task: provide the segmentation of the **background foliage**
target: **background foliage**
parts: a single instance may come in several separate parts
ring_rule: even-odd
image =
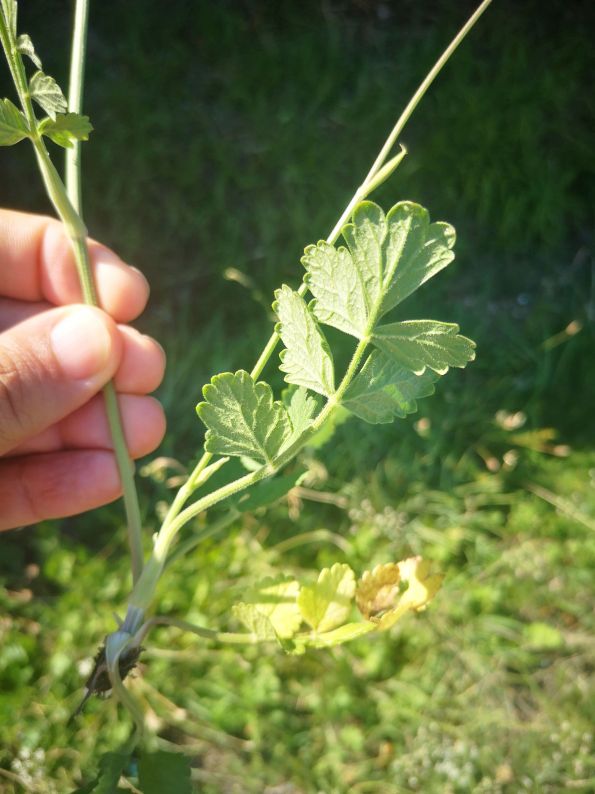
[[[161,587],[160,610],[209,626],[236,629],[228,608],[255,578],[281,568],[307,579],[309,570],[339,560],[360,571],[377,563],[421,552],[446,574],[445,586],[429,610],[390,634],[328,651],[287,658],[271,648],[220,649],[162,628],[133,687],[146,701],[159,744],[190,755],[197,792],[547,792],[592,790],[595,784],[590,683],[594,657],[591,609],[594,536],[593,220],[595,169],[590,138],[595,112],[588,79],[593,70],[592,4],[496,1],[417,112],[403,136],[410,153],[394,179],[375,197],[385,206],[407,197],[458,228],[457,261],[405,305],[411,317],[431,316],[456,323],[478,342],[478,359],[467,371],[450,373],[418,415],[394,425],[356,429],[347,421],[326,446],[303,455],[308,476],[303,486],[273,508],[242,519],[177,563]],[[270,332],[272,291],[282,283],[299,284],[302,247],[326,235],[413,89],[471,9],[472,3],[358,1],[167,3],[104,2],[92,8],[86,108],[97,130],[84,149],[86,217],[92,233],[144,269],[154,286],[151,306],[140,324],[164,343],[170,368],[160,393],[169,417],[169,434],[159,453],[187,463],[197,454],[202,430],[193,410],[202,386],[214,372],[250,366]],[[128,568],[120,507],[115,505],[91,515],[4,535],[0,541],[0,790],[63,792],[93,775],[98,753],[115,748],[128,729],[116,720],[115,703],[94,701],[74,730],[65,727],[93,651],[126,595]],[[50,73],[65,83],[69,19],[60,1],[22,3],[22,29],[31,33]],[[30,151],[23,145],[0,153],[0,201],[4,206],[47,211]],[[168,489],[149,477],[141,479],[148,539]]]

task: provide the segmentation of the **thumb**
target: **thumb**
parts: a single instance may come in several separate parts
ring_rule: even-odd
[[[18,324],[0,334],[0,455],[4,453],[68,415],[85,403],[108,382],[118,367],[122,353],[122,342],[116,326],[109,316],[99,309],[86,306],[69,306],[45,311]]]

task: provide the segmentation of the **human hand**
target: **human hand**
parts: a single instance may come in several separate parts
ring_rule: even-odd
[[[165,432],[165,418],[160,404],[147,394],[157,388],[164,374],[165,356],[159,344],[126,325],[143,311],[150,291],[146,280],[140,272],[124,264],[112,251],[92,241],[89,246],[101,309],[79,305],[82,299],[73,256],[62,225],[53,219],[0,209],[0,530],[83,512],[116,499],[122,492],[100,389],[113,377],[127,443],[133,459],[149,453],[159,445]]]

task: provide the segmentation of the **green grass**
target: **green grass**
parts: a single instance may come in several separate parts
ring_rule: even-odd
[[[428,610],[381,637],[295,658],[265,646],[238,654],[165,629],[157,630],[132,688],[145,700],[160,743],[190,755],[199,791],[283,794],[362,792],[587,792],[595,786],[592,679],[595,652],[591,609],[594,556],[594,426],[592,250],[593,160],[588,135],[595,114],[587,79],[592,65],[587,4],[544,15],[538,3],[496,3],[438,81],[403,137],[411,153],[379,198],[385,206],[402,197],[417,200],[458,228],[456,263],[404,307],[408,314],[458,322],[478,343],[478,360],[465,371],[450,373],[412,419],[389,427],[341,426],[329,445],[305,455],[310,488],[330,497],[331,504],[293,497],[207,541],[169,572],[160,589],[160,611],[213,627],[234,627],[229,608],[252,580],[282,568],[307,579],[315,568],[342,560],[359,572],[377,563],[421,553],[446,574],[444,587]],[[160,452],[188,463],[197,454],[203,433],[193,410],[202,386],[215,371],[251,366],[271,329],[268,299],[281,281],[298,284],[302,247],[327,234],[410,93],[464,17],[468,4],[420,4],[247,4],[175,4],[165,20],[158,4],[108,4],[93,10],[87,108],[98,131],[85,149],[87,221],[94,236],[110,243],[147,272],[153,285],[153,300],[142,326],[162,340],[169,355],[169,373],[161,391],[171,428]],[[93,701],[73,731],[65,728],[93,652],[126,599],[128,567],[121,511],[116,504],[94,514],[1,537],[0,713],[0,759],[0,791],[65,792],[92,775],[99,753],[115,747],[128,732],[112,701]],[[65,67],[63,3],[25,4],[25,22],[50,72],[62,77]],[[28,149],[0,151],[1,204],[44,209]],[[166,487],[147,478],[140,479],[147,530],[155,530]],[[497,411],[525,412],[525,425],[507,431]],[[246,274],[248,287],[222,277],[228,267]],[[574,320],[578,334],[561,333]]]

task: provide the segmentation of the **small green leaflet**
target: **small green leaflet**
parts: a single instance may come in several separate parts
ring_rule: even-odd
[[[420,320],[395,323],[377,327],[372,340],[374,344],[394,360],[421,376],[427,367],[441,375],[445,374],[451,366],[462,367],[475,358],[475,342],[459,334],[459,325],[428,320]]]
[[[317,399],[309,395],[305,388],[293,388],[292,392],[286,405],[293,431],[288,443],[293,443],[309,426],[318,407]],[[284,402],[287,397],[284,396]]]
[[[367,422],[375,424],[392,422],[395,417],[403,417],[417,410],[416,399],[434,394],[434,382],[438,377],[428,369],[421,375],[417,375],[378,351],[374,351],[369,357],[362,368],[345,393],[342,403],[348,410]]]
[[[65,113],[58,115],[55,119],[47,118],[43,119],[38,127],[39,132],[48,137],[55,143],[65,148],[72,148],[74,141],[84,141],[88,140],[89,135],[93,129],[88,117],[74,113]]]
[[[21,111],[8,99],[2,99],[0,102],[0,145],[5,146],[9,146],[17,143],[29,135],[29,129],[25,118]]]
[[[453,261],[455,255],[452,249],[456,239],[455,229],[449,224],[441,222],[430,223],[428,210],[413,202],[403,201],[394,206],[386,216],[387,236],[383,246],[385,259],[384,295],[380,315],[384,315],[416,290],[420,286]]]
[[[164,794],[164,792],[175,792],[175,794],[192,794],[191,771],[190,760],[181,753],[174,753],[162,750],[151,753],[143,752],[139,760],[139,786],[144,794]]]
[[[446,223],[430,223],[427,211],[419,205],[408,201],[399,202],[385,215],[381,208],[373,202],[363,201],[355,208],[351,223],[344,225],[342,232],[349,250],[342,247],[336,249],[323,241],[306,249],[302,261],[307,270],[305,281],[314,297],[313,312],[320,321],[361,339],[371,332],[379,318],[403,300],[422,284],[453,260],[454,228]]]
[[[233,608],[234,614],[259,639],[289,639],[295,634],[299,627],[302,619],[296,600],[300,586],[297,581],[290,579],[284,579],[278,580],[268,579],[261,582],[248,596],[245,602],[237,604]]]
[[[17,50],[23,55],[27,55],[34,64],[38,70],[42,70],[42,63],[35,51],[31,38],[26,34],[21,34],[17,40]]]
[[[29,90],[31,98],[39,104],[52,120],[56,120],[56,115],[60,113],[65,113],[67,109],[67,102],[60,88],[54,79],[40,71],[38,71],[33,74],[29,84]]]
[[[286,373],[285,380],[290,383],[305,387],[325,396],[330,396],[334,391],[334,371],[332,355],[326,339],[302,297],[284,284],[275,294],[276,300],[272,307],[280,320],[276,329],[286,348],[281,354],[281,370]]]
[[[223,373],[212,378],[211,383],[206,385],[203,390],[204,401],[197,406],[197,413],[208,429],[205,441],[205,449],[210,453],[232,456],[247,456],[264,463],[270,463],[291,436],[292,428],[286,408],[279,402],[274,401],[271,387],[264,382],[257,382],[245,371],[241,370],[235,373]]]
[[[13,39],[16,39],[17,33],[17,4],[16,0],[2,0],[2,8],[8,29],[11,34]]]
[[[351,608],[356,586],[354,573],[348,565],[336,563],[330,569],[326,568],[321,571],[315,584],[311,586],[303,586],[299,593],[297,601],[301,615],[306,623],[317,633],[327,632],[341,625],[347,617]]]
[[[365,335],[368,312],[364,287],[359,273],[354,265],[350,254],[345,247],[336,248],[328,243],[321,240],[317,245],[311,245],[306,248],[302,260],[307,272],[304,280],[315,299],[312,310],[319,321],[336,328],[359,339]]]

